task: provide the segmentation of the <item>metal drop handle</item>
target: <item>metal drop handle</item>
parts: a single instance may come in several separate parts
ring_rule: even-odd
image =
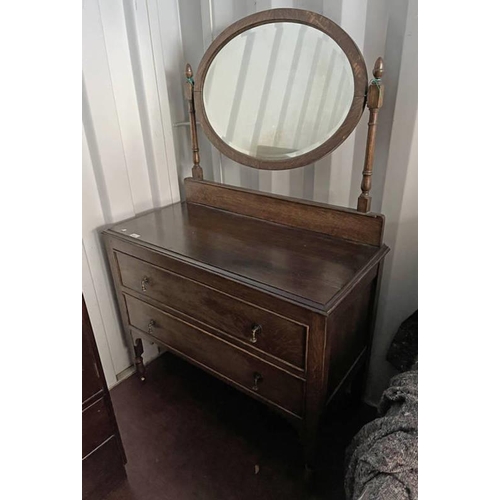
[[[146,276],[144,276],[141,281],[141,288],[144,293],[146,290],[146,286],[149,282],[149,278]]]
[[[150,335],[153,335],[153,329],[156,325],[156,323],[152,318],[149,322],[148,327],[148,331]]]
[[[262,326],[257,324],[256,324],[252,326],[252,335],[250,339],[250,342],[254,344],[257,343],[257,339],[258,340],[256,336],[262,332]]]
[[[263,379],[262,375],[260,373],[256,372],[254,374],[254,384],[252,388],[252,390],[256,391],[257,392],[259,388],[259,383],[261,383]]]

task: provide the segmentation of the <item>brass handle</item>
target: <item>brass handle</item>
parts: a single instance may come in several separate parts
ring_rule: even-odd
[[[256,335],[261,333],[262,331],[262,326],[257,324],[256,324],[252,326],[252,335],[250,339],[250,342],[254,344],[257,343],[257,339]]]
[[[254,384],[251,390],[258,391],[259,387],[258,385],[262,382],[263,378],[261,374],[257,372],[255,372],[254,375]]]
[[[149,282],[149,278],[146,276],[144,276],[141,281],[141,288],[144,293],[146,290],[146,286]]]
[[[148,325],[148,331],[150,335],[153,335],[153,327],[157,326],[156,325],[155,321],[152,319],[151,319]]]

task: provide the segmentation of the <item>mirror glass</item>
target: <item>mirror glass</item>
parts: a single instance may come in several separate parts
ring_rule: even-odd
[[[217,135],[235,150],[258,159],[281,160],[301,155],[318,147],[336,132],[342,124],[348,113],[354,98],[354,76],[347,56],[334,40],[319,30],[306,25],[289,22],[276,22],[255,27],[240,34],[231,40],[217,53],[208,70],[203,88],[203,101],[207,118]]]

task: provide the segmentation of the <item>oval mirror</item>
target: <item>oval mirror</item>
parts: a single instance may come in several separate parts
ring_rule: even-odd
[[[342,29],[326,18],[311,12],[293,9],[277,9],[252,15],[231,26],[218,37],[208,50],[200,64],[195,85],[195,97],[201,123],[209,139],[225,154],[239,163],[262,169],[289,169],[312,163],[340,145],[357,125],[363,111],[367,84],[366,68],[361,54],[353,41]]]

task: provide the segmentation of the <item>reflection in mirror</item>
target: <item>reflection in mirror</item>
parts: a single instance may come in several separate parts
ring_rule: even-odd
[[[342,124],[350,109],[354,94],[354,78],[347,56],[333,39],[313,27],[289,22],[276,22],[255,27],[238,35],[220,50],[209,67],[203,89],[203,99],[207,117],[217,135],[230,146],[240,152],[259,159],[272,160],[281,160],[301,155],[316,148],[334,134]]]

